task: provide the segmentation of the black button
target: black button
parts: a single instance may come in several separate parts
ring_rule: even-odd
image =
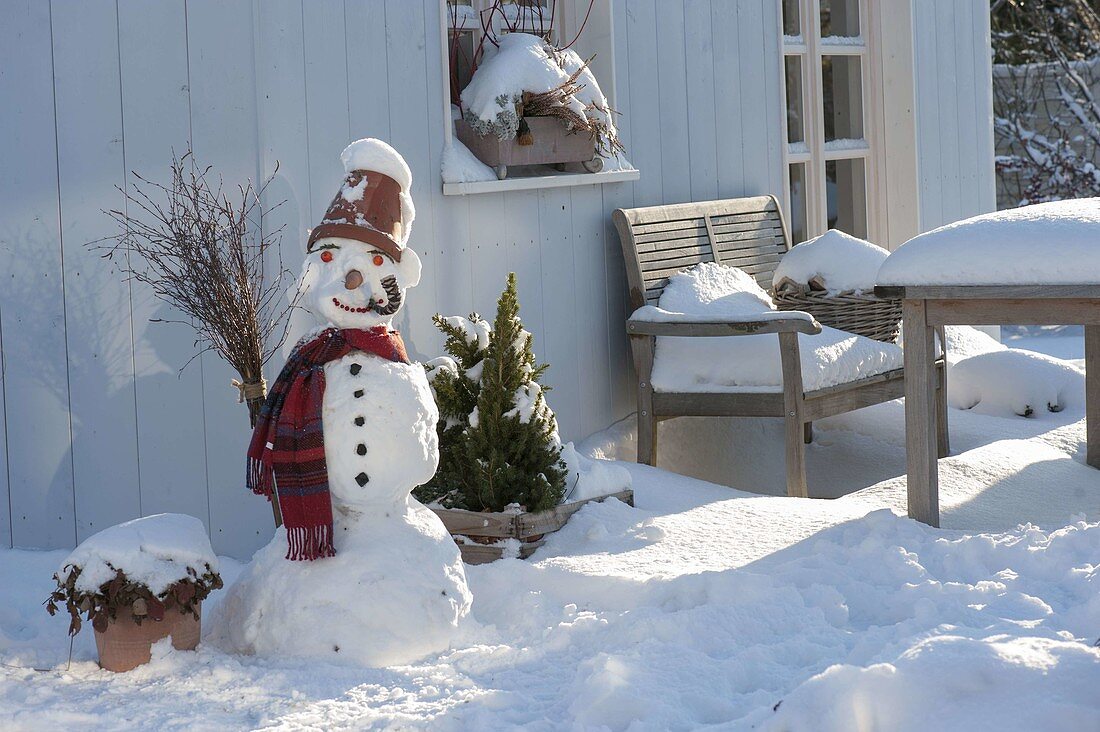
[[[357,475],[355,479],[360,487],[364,486],[369,480],[369,478],[366,473],[362,472]]]
[[[357,416],[354,420],[354,424],[357,426],[363,426],[365,422],[365,418],[361,416]]]
[[[353,375],[358,375],[361,370],[362,366],[357,363],[353,363],[350,367],[350,373]]]
[[[367,449],[365,444],[360,443],[356,449],[357,454],[361,456],[366,454]]]
[[[353,394],[355,398],[361,398],[364,394],[364,390],[360,389],[361,390],[356,390]]]

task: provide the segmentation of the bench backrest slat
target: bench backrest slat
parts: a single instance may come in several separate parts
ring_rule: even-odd
[[[778,202],[774,195],[618,210],[613,216],[624,254],[632,308],[657,303],[670,275],[701,262],[713,262],[738,267],[753,275],[762,287],[770,289],[774,272],[782,256],[790,247],[786,226]]]

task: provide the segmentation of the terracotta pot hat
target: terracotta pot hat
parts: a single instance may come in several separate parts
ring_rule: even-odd
[[[412,178],[408,165],[399,153],[385,142],[371,137],[351,143],[341,154],[346,175],[340,190],[330,205],[321,223],[312,230],[307,245],[308,253],[319,239],[334,237],[356,240],[375,247],[389,255],[395,261],[400,262],[402,252],[405,248],[415,215],[415,211],[410,193]]]

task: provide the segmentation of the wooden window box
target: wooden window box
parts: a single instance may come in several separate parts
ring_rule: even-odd
[[[500,180],[506,179],[509,166],[532,165],[550,165],[563,166],[569,163],[580,163],[588,173],[599,173],[603,167],[603,160],[596,154],[594,137],[589,134],[569,132],[562,121],[553,117],[525,117],[534,138],[533,145],[522,146],[515,140],[502,140],[493,135],[479,136],[464,119],[455,120],[455,128],[458,138],[480,161],[493,168]]]

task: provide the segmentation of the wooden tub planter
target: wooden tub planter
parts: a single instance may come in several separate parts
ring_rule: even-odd
[[[596,154],[594,137],[590,134],[570,132],[558,117],[524,117],[534,138],[534,144],[521,146],[516,139],[501,140],[494,135],[482,136],[477,134],[464,119],[456,120],[455,127],[458,138],[480,161],[493,168],[499,179],[506,179],[509,166],[528,165],[554,165],[560,168],[569,163],[579,163],[590,173],[601,172],[604,161]]]
[[[440,518],[459,546],[464,563],[473,565],[491,562],[503,557],[519,543],[517,557],[525,559],[544,543],[545,535],[561,529],[572,515],[586,504],[614,498],[633,506],[633,490],[626,490],[590,499],[562,504],[552,509],[539,512],[477,512],[458,509],[432,508],[433,512]]]

